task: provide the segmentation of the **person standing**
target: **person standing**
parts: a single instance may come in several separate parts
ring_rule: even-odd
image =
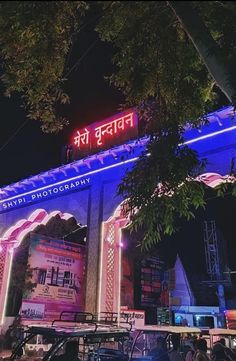
[[[203,338],[201,338],[197,340],[196,345],[196,351],[193,357],[193,361],[210,361],[210,359],[207,354],[207,341]]]
[[[156,343],[156,347],[149,352],[148,355],[148,356],[152,356],[152,360],[155,361],[170,361],[168,356],[168,352],[166,346],[166,340],[162,337],[157,337]]]
[[[172,334],[171,337],[172,347],[170,351],[168,352],[169,360],[172,361],[183,361],[183,360],[180,353],[180,336],[177,334]]]
[[[189,350],[187,352],[185,357],[185,361],[193,361],[194,355],[196,351],[197,343],[197,339],[196,339],[189,341],[187,345],[188,347],[189,345]]]
[[[231,361],[236,360],[236,355],[230,348],[226,347],[226,343],[224,338],[221,338],[221,339],[214,343],[212,350],[212,360],[215,361]]]

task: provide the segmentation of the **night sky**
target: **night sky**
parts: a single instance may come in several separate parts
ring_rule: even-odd
[[[56,135],[42,133],[39,122],[30,120],[27,121],[26,113],[21,107],[21,101],[18,95],[6,99],[3,95],[4,88],[0,88],[0,104],[1,114],[0,137],[0,160],[1,166],[0,187],[56,167],[61,164],[61,152],[62,146],[70,143],[72,135],[75,129],[79,129],[83,125],[99,121],[116,113],[119,112],[119,106],[124,100],[122,94],[109,85],[108,81],[104,81],[104,77],[112,73],[113,68],[111,60],[112,48],[107,44],[103,43],[99,40],[97,35],[92,29],[92,24],[82,32],[74,46],[71,61],[71,66],[78,60],[78,56],[82,56],[90,46],[95,43],[95,44],[73,72],[65,85],[65,89],[71,97],[71,103],[62,109],[63,114],[67,116],[70,121],[70,125]],[[22,126],[22,127],[16,134],[14,133]]]

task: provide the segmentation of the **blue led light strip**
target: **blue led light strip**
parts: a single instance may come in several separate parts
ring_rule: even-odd
[[[204,135],[185,142],[182,144],[189,145],[187,144],[192,144],[199,141],[216,136],[217,135],[221,134],[235,130],[236,130],[236,126],[233,126],[216,132],[214,132],[210,134]]]
[[[69,178],[62,181],[58,182],[39,188],[34,189],[30,191],[1,200],[0,199],[0,204],[4,203],[5,202],[10,201],[19,197],[23,197],[34,193],[37,191],[42,191],[50,188],[56,186],[72,181],[78,179],[94,174],[110,169],[115,168],[121,165],[134,162],[140,157],[135,157],[124,161],[120,162],[106,167],[91,171],[87,173]],[[195,143],[221,134],[235,130],[236,130],[236,126],[233,126],[216,132],[198,137],[184,142],[183,144],[187,145]]]
[[[140,157],[136,157],[134,158],[128,159],[128,160],[117,163],[103,168],[91,171],[87,173],[70,178],[67,179],[59,182],[48,185],[40,188],[34,189],[28,192],[26,192],[22,194],[16,195],[9,198],[4,199],[0,201],[0,204],[14,199],[19,197],[23,197],[27,195],[35,193],[36,191],[40,191],[65,183],[78,179],[83,178],[90,175],[94,174],[110,169],[117,167],[124,164],[130,163],[135,161]]]

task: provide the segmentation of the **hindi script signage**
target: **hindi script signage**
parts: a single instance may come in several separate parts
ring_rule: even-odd
[[[98,151],[100,150],[124,143],[128,140],[136,138],[138,134],[138,130],[137,117],[136,113],[132,111],[126,111],[103,121],[98,123],[93,123],[93,124],[79,130],[77,130],[73,137],[73,146],[77,149],[84,154],[90,152],[94,150]]]

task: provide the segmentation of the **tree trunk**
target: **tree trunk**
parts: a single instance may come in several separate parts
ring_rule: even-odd
[[[168,4],[174,12],[199,54],[206,66],[209,72],[219,87],[229,100],[231,103],[236,104],[236,88],[233,76],[233,69],[229,66],[227,58],[224,55],[222,50],[212,36],[210,32],[200,17],[187,1],[167,1]]]

